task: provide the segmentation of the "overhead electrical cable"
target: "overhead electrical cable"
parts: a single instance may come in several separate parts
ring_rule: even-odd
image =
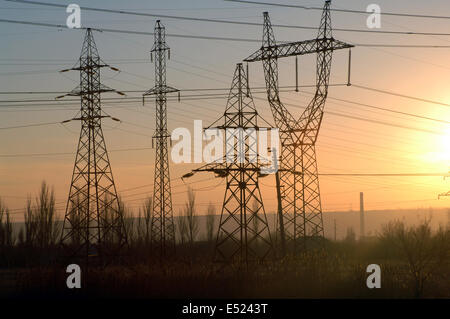
[[[80,9],[87,11],[102,12],[107,13],[140,16],[164,19],[171,19],[201,22],[229,24],[240,25],[255,26],[260,27],[263,23],[258,23],[246,21],[241,21],[196,17],[180,16],[160,14],[156,14],[114,9],[99,8],[80,6]],[[341,28],[332,28],[336,31],[347,32],[374,33],[390,34],[413,35],[447,36],[450,36],[450,33],[417,32],[394,31],[382,30],[355,29]],[[66,8],[68,4],[60,4],[36,1],[16,0],[6,0],[4,1],[26,4]],[[296,29],[315,30],[319,29],[316,27],[280,24],[272,24],[273,27]],[[333,11],[340,11],[340,9],[330,9]],[[322,11],[324,8],[313,8]],[[368,14],[366,11],[364,14]],[[383,11],[382,14],[386,14]]]
[[[261,43],[261,40],[257,39],[213,36],[199,35],[178,34],[166,33],[166,37],[172,37],[193,39],[210,40],[228,41],[252,43]],[[86,29],[89,27],[84,27],[77,29],[68,29],[65,25],[45,23],[25,21],[21,20],[1,19],[0,18],[0,22],[7,23],[30,25],[36,26],[49,27],[57,28],[61,30],[73,30]],[[446,49],[450,48],[450,46],[422,45],[416,45],[408,46],[393,44],[381,44],[359,43],[352,43],[353,45],[358,46],[370,47],[374,46],[376,47],[419,48],[431,48]],[[132,30],[124,30],[107,28],[91,27],[90,29],[102,32],[120,33],[127,34],[132,34],[154,36],[153,32],[138,31]],[[429,34],[431,35],[450,36],[450,32],[446,34]],[[286,43],[289,41],[279,41],[279,43]]]
[[[235,0],[225,0],[223,1],[232,2],[250,4],[283,7],[291,8],[295,8],[307,10],[318,10],[322,11],[324,9],[321,7],[314,7],[298,5],[265,2],[257,1]],[[381,15],[396,16],[418,18],[443,19],[450,20],[450,16],[430,15],[418,14],[395,12],[384,11],[380,12]],[[359,10],[346,9],[334,8],[330,8],[330,11],[339,12],[359,14],[363,14],[366,15],[372,13],[367,11]],[[23,2],[33,2],[31,1],[25,1],[17,0],[19,1],[11,0],[6,1]]]

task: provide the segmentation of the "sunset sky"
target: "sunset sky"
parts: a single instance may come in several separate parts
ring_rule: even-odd
[[[80,128],[79,122],[12,129],[4,128],[38,123],[57,122],[72,118],[80,107],[80,102],[45,102],[77,86],[79,74],[75,72],[61,73],[57,71],[72,67],[79,57],[84,31],[5,23],[0,23],[0,91],[51,91],[55,94],[0,94],[0,195],[14,214],[14,220],[21,220],[27,195],[35,196],[43,179],[55,188],[58,213],[62,215],[68,193]],[[444,173],[450,170],[450,123],[450,107],[362,89],[355,86],[331,86],[329,92],[324,118],[317,145],[319,173]],[[334,31],[334,38],[357,45],[352,51],[352,83],[358,85],[439,102],[450,105],[450,48],[396,48],[358,47],[358,44],[432,45],[449,46],[450,42],[450,20],[383,16],[381,30],[449,33],[438,36],[396,35]],[[149,97],[143,107],[141,101],[119,103],[103,102],[104,111],[122,120],[121,124],[104,119],[103,127],[117,189],[128,206],[136,210],[152,192],[154,169],[154,152],[151,148],[151,137],[155,126],[154,103]],[[365,192],[366,209],[386,209],[428,207],[450,207],[450,197],[437,200],[438,194],[450,191],[450,180],[442,177],[374,177],[320,176],[323,211],[359,210],[359,192]],[[259,48],[260,43],[178,38],[167,36],[167,43],[172,50],[166,73],[168,85],[181,89],[230,87],[235,65]],[[269,11],[272,23],[318,27],[321,11],[227,2],[216,0],[123,1],[77,0],[78,5],[168,15],[221,19],[262,23],[262,11]],[[138,97],[154,85],[154,64],[150,62],[149,52],[153,44],[153,36],[93,32],[99,52],[104,61],[119,68],[121,72],[106,71],[102,72],[102,83],[121,91],[141,91],[127,95]],[[180,101],[168,101],[169,128],[185,127],[192,130],[194,120],[202,120],[205,126],[215,121],[225,111],[226,99],[183,100],[183,94]],[[262,27],[201,22],[161,18],[167,33],[192,35],[262,39]],[[446,0],[369,0],[340,0],[331,2],[333,8],[365,10],[369,3],[378,3],[383,11],[436,15],[450,15],[450,3]],[[152,32],[157,18],[84,11],[80,14],[82,26]],[[0,18],[65,25],[67,14],[64,9],[0,1]],[[225,188],[224,179],[215,179],[212,173],[203,173],[184,181],[196,190],[200,215],[204,213],[210,200],[218,209],[221,205]],[[273,121],[265,93],[262,63],[250,63],[250,83],[258,112],[269,122]],[[187,187],[179,177],[202,164],[171,164],[171,171],[174,212],[178,213],[185,201]],[[297,118],[312,97],[313,88],[304,88],[297,92],[284,92],[281,96],[287,107]],[[332,23],[335,28],[367,29],[365,15],[332,11]],[[347,82],[348,50],[334,52],[330,84],[343,84]],[[277,41],[298,41],[316,38],[315,30],[273,28]],[[315,56],[299,57],[300,85],[310,85],[315,83]],[[261,180],[263,198],[267,211],[272,212],[276,206],[275,177],[271,175]],[[280,86],[295,86],[294,58],[279,60]],[[369,108],[361,104],[438,119],[442,122]],[[322,6],[322,1],[286,1],[282,3]],[[33,103],[24,103],[25,100],[38,100]],[[103,94],[104,98],[119,96]]]

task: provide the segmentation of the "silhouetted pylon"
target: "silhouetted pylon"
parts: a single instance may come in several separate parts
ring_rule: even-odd
[[[166,85],[166,60],[167,54],[170,58],[170,48],[166,45],[165,38],[165,29],[158,19],[155,26],[154,44],[151,51],[152,61],[155,54],[155,86],[143,95],[155,95],[156,113],[156,128],[153,137],[154,144],[156,144],[155,161],[154,189],[153,194],[153,213],[151,230],[151,241],[153,250],[162,258],[171,257],[175,251],[175,229],[173,216],[169,166],[168,149],[168,140],[170,136],[167,125],[167,93],[179,92],[178,90]]]
[[[225,130],[225,145],[227,152],[222,160],[207,164],[191,172],[214,172],[220,178],[226,177],[226,188],[216,242],[214,260],[218,262],[231,262],[246,263],[252,261],[263,261],[272,251],[272,242],[265,211],[259,187],[259,180],[261,173],[260,159],[256,149],[257,145],[258,116],[248,84],[248,78],[240,62],[236,68],[228,98],[226,109],[223,116],[224,124],[215,128]]]
[[[116,91],[100,83],[100,68],[108,67],[117,72],[117,69],[109,66],[100,59],[91,29],[87,29],[83,44],[78,66],[61,72],[75,70],[80,72],[80,85],[68,94],[58,97],[71,96],[80,96],[81,102],[80,116],[67,121],[76,120],[81,121],[81,129],[67,204],[60,244],[64,247],[63,255],[73,261],[79,260],[87,264],[92,262],[103,265],[109,263],[122,254],[122,250],[127,241],[123,218],[123,211],[120,206],[106,147],[101,124],[103,118],[110,117],[101,110],[100,93]]]
[[[280,131],[281,151],[281,160],[280,167],[277,177],[277,184],[279,188],[279,213],[281,242],[296,253],[304,249],[307,243],[314,239],[323,238],[324,233],[317,164],[315,147],[323,116],[324,107],[327,97],[332,58],[332,53],[336,50],[354,47],[353,46],[333,38],[330,13],[330,1],[326,0],[323,11],[318,34],[316,39],[290,43],[276,44],[275,38],[268,13],[264,11],[264,19],[262,47],[243,61],[249,62],[262,61],[264,70],[268,101],[270,105],[275,122]],[[317,54],[316,77],[316,91],[313,98],[300,117],[296,120],[280,100],[278,78],[278,59],[291,56],[305,55],[307,54]]]
[[[439,195],[439,197],[450,196],[450,191],[446,192],[448,193],[443,193]]]

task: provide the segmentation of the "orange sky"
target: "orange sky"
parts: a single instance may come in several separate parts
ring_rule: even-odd
[[[336,98],[444,120],[450,120],[450,107],[422,102],[364,90],[354,87],[331,87],[317,147],[319,171],[323,173],[427,173],[448,172],[450,165],[450,125],[377,110],[332,99]],[[69,124],[6,130],[0,131],[0,195],[12,210],[23,209],[27,195],[36,193],[42,179],[54,186],[59,209],[66,202],[75,154],[43,156],[4,156],[41,153],[75,153],[80,123],[74,122]],[[35,70],[48,72],[40,74],[16,74],[0,76],[1,91],[70,91],[77,84],[78,74],[60,74],[56,71],[73,65],[79,54],[83,33],[8,25],[0,35],[3,39],[0,44],[1,74]],[[450,103],[448,49],[386,49],[357,47],[353,49],[352,76],[353,83],[446,103]],[[140,187],[153,183],[154,150],[116,151],[125,148],[150,148],[154,126],[154,103],[149,99],[143,107],[140,102],[124,104],[104,103],[104,110],[123,121],[122,125],[105,119],[104,131],[117,188],[127,204],[135,209],[142,203],[142,199],[152,193],[152,186]],[[437,201],[437,194],[450,190],[450,181],[439,177],[324,177],[320,178],[323,207],[325,211],[359,209],[359,191],[365,192],[366,209],[450,207],[450,198]],[[235,65],[258,48],[259,44],[167,38],[172,51],[167,74],[168,84],[181,89],[194,88],[225,88],[230,86]],[[154,85],[153,77],[154,69],[147,56],[153,42],[152,37],[95,33],[95,37],[102,58],[123,70],[119,74],[104,72],[104,83],[121,90],[146,90]],[[226,99],[189,101],[182,98],[181,102],[171,101],[168,105],[169,128],[184,127],[192,129],[194,119],[201,119],[206,126],[215,121],[225,109]],[[79,104],[63,105],[52,111],[43,103],[21,112],[14,108],[1,108],[0,127],[57,121],[73,117]],[[208,29],[202,24],[162,20],[169,32],[261,38],[261,28],[230,27],[225,29],[215,25]],[[186,180],[197,192],[200,213],[204,212],[209,201],[219,207],[223,198],[224,181],[204,172]],[[418,38],[352,34],[335,32],[335,38],[356,43],[412,43],[445,44],[449,39],[440,37]],[[88,14],[84,23],[95,23],[108,27],[152,30],[155,21],[128,17]],[[317,26],[319,15],[269,7],[273,23],[282,22]],[[187,186],[177,178],[199,165],[171,164],[171,172],[175,215],[185,201]],[[382,27],[389,29],[435,31],[449,26],[441,21],[431,23],[387,18]],[[241,10],[236,17],[233,10],[204,10],[204,16],[259,21],[264,7]],[[311,97],[311,88],[282,94],[282,101],[298,107],[287,107],[297,118]],[[334,54],[331,83],[347,83],[347,51]],[[9,15],[34,21],[45,19],[55,23],[61,20],[55,11],[42,11],[25,12],[10,10]],[[300,84],[314,84],[315,61],[313,56],[300,58]],[[277,202],[273,175],[261,180],[266,210],[273,211]],[[280,60],[280,86],[294,85],[294,59]],[[294,41],[313,38],[315,33],[299,30],[274,29],[277,39]],[[364,20],[333,13],[333,26],[363,28]],[[273,122],[263,89],[254,94],[257,109],[268,122]],[[250,64],[250,86],[255,87],[264,86],[261,63]],[[169,4],[179,14],[195,15],[197,11],[181,11],[185,6],[181,1]],[[2,100],[32,99],[39,97],[23,95],[1,96]],[[386,125],[339,116],[334,113],[394,124]],[[129,7],[145,8],[157,7],[138,2]],[[57,94],[39,95],[43,99],[53,99]],[[414,10],[420,10],[420,2],[414,2]],[[94,1],[96,6],[106,6],[104,2]],[[222,1],[208,7],[224,6]],[[439,6],[448,7],[449,3],[439,2]],[[390,2],[379,1],[388,8]],[[422,5],[429,13],[434,9]],[[2,102],[2,106],[14,104]]]

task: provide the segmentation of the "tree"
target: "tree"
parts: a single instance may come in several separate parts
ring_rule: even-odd
[[[85,213],[86,206],[85,208],[86,199],[85,195],[78,193],[75,198],[75,202],[70,204],[68,217],[69,221],[72,228],[79,229],[84,226],[81,225],[83,219],[82,216],[85,216],[86,212]],[[79,246],[81,242],[81,233],[78,231],[72,231],[70,240],[75,246]]]
[[[35,245],[36,239],[37,227],[35,215],[33,210],[31,198],[29,197],[28,196],[26,206],[26,210],[24,214],[25,232],[25,244],[30,247]]]
[[[356,240],[356,234],[353,227],[348,227],[346,232],[346,236],[344,240],[350,243],[354,243]]]
[[[53,188],[50,189],[44,180],[41,185],[41,189],[39,194],[36,199],[36,203],[37,225],[38,223],[37,232],[37,238],[39,247],[43,248],[55,243],[57,239],[59,231],[56,225],[55,219],[56,215],[55,202],[55,197]]]
[[[398,250],[406,260],[409,267],[409,272],[414,284],[414,293],[417,298],[423,296],[424,286],[425,282],[438,272],[439,267],[444,267],[448,263],[450,251],[450,231],[441,228],[433,237],[430,224],[430,220],[425,220],[419,226],[407,227],[404,223],[397,221],[391,222],[383,226],[380,237],[385,247],[391,247]]]
[[[41,248],[45,248],[56,243],[60,234],[60,230],[57,224],[56,220],[55,197],[53,188],[49,188],[45,181],[42,181],[41,188],[39,193],[35,200],[35,204],[33,205],[30,197],[27,200],[25,216],[25,243],[31,246],[35,246]]]
[[[255,240],[256,244],[258,242],[259,224],[260,221],[258,216],[257,213],[259,209],[260,205],[258,202],[259,201],[254,200],[252,205],[252,209],[253,229],[255,233]]]
[[[185,217],[183,212],[181,211],[177,220],[177,225],[181,244],[183,244],[187,241],[188,237],[187,225]]]
[[[189,186],[188,191],[188,200],[185,205],[184,216],[186,223],[187,227],[188,239],[191,245],[193,245],[193,241],[194,242],[199,230],[198,225],[198,221],[196,217],[195,202],[195,194],[193,190]]]
[[[124,202],[122,201],[120,197],[118,199],[118,204],[119,208],[118,213],[119,217],[123,220],[124,229],[123,230],[125,233],[125,239],[126,237],[131,244],[135,239],[134,226],[134,220],[131,211],[126,207]],[[111,220],[109,224],[109,225],[113,225],[115,221]]]
[[[13,238],[12,225],[10,218],[10,214],[8,209],[3,203],[1,197],[0,199],[0,248],[9,247],[13,246],[14,242]]]
[[[215,217],[215,209],[214,205],[210,202],[207,209],[206,224],[206,233],[207,231],[206,237],[208,242],[212,242],[214,238],[213,239],[214,235]]]
[[[139,209],[138,230],[138,235],[141,240],[142,237],[145,244],[145,245],[149,245],[150,244],[151,232],[151,226],[152,222],[153,212],[152,198],[148,197],[145,201],[142,207],[143,215],[143,217],[141,213],[141,208]]]

